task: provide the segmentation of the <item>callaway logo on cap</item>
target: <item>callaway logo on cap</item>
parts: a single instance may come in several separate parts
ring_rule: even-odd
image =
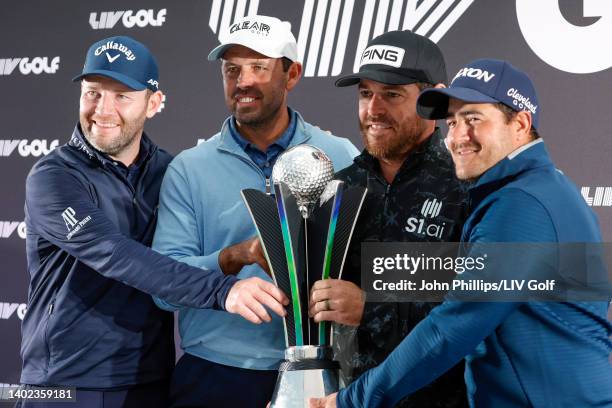
[[[250,15],[237,20],[228,27],[221,35],[221,44],[212,50],[208,56],[208,60],[215,60],[221,58],[227,49],[234,45],[242,45],[270,58],[280,58],[285,57],[292,61],[297,61],[297,43],[295,38],[291,31],[291,24],[273,17],[257,15]]]
[[[115,80],[134,90],[143,90],[147,88],[156,92],[159,88],[158,67],[154,57],[143,44],[127,36],[117,36],[101,40],[93,44],[88,50],[82,73],[73,78],[73,82],[89,75],[98,75],[107,77]]]
[[[446,119],[450,97],[469,103],[502,103],[516,111],[526,111],[531,112],[533,129],[537,129],[539,122],[539,106],[537,94],[534,85],[527,75],[507,62],[493,59],[481,59],[472,62],[458,71],[449,87],[441,89],[428,89],[422,92],[417,101],[417,111],[421,117],[432,119]]]
[[[422,82],[431,84],[446,83],[446,72],[445,63],[441,52],[437,45],[427,38],[409,31],[390,31],[372,39],[367,45],[361,56],[359,72],[351,75],[345,76],[337,80],[335,84],[340,87],[358,84],[361,79],[368,79],[391,85],[401,85]]]

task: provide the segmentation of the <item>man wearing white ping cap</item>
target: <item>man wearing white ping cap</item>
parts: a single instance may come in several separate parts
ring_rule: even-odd
[[[209,60],[221,59],[221,70],[226,104],[232,115],[224,121],[221,130],[205,143],[181,153],[170,165],[162,186],[159,218],[153,247],[162,253],[200,267],[219,268],[228,273],[237,273],[239,278],[256,277],[264,284],[271,281],[263,269],[266,265],[254,227],[240,195],[241,189],[252,188],[270,192],[271,171],[278,155],[291,146],[306,143],[319,147],[331,158],[336,172],[351,164],[358,151],[349,141],[328,134],[304,121],[300,114],[287,106],[288,93],[299,83],[302,68],[297,59],[297,45],[289,23],[268,16],[247,16],[233,23],[221,38],[223,42],[208,55]],[[271,314],[255,300],[260,300],[253,287],[245,285],[239,299],[248,299],[248,292],[253,291],[253,302],[228,300],[228,311],[242,310],[251,316],[248,321],[224,312],[209,312],[201,309],[181,308],[156,299],[157,305],[168,310],[179,310],[179,322],[184,354],[176,367],[171,388],[172,406],[229,407],[263,407],[271,398],[285,346],[282,318]]]

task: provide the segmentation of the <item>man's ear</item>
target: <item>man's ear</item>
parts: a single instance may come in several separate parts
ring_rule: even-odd
[[[288,71],[288,81],[286,87],[288,91],[292,89],[292,88],[296,86],[300,79],[302,74],[302,67],[301,63],[297,62],[293,62],[289,68]]]
[[[157,113],[162,102],[163,97],[163,93],[159,90],[150,95],[147,104],[146,116],[150,119]]]
[[[448,87],[446,85],[442,83],[439,83],[435,85],[434,88],[439,88],[437,89],[446,88]]]
[[[519,111],[515,116],[513,121],[516,134],[517,141],[524,142],[528,142],[531,138],[530,132],[532,125],[532,117],[530,112],[526,111]]]

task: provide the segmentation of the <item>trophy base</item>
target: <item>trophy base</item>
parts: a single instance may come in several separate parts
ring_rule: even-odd
[[[332,360],[332,349],[327,346],[296,346],[285,349],[285,361],[280,365],[278,378],[269,408],[308,408],[308,398],[323,397],[338,391],[343,387],[339,378],[339,363]]]

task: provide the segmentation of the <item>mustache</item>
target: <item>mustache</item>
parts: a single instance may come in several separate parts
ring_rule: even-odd
[[[469,143],[459,143],[461,144],[453,143],[448,143],[447,146],[448,149],[453,152],[462,149],[473,149],[477,150],[481,147],[479,144]]]
[[[383,116],[367,116],[365,122],[361,125],[368,126],[374,123],[379,124],[383,124],[387,125],[394,126],[396,125],[396,121],[386,116],[382,115]]]
[[[255,88],[250,87],[248,88],[244,88],[238,89],[232,94],[232,98],[235,98],[246,95],[254,96],[260,98],[264,97],[263,96],[262,92],[258,90]]]

